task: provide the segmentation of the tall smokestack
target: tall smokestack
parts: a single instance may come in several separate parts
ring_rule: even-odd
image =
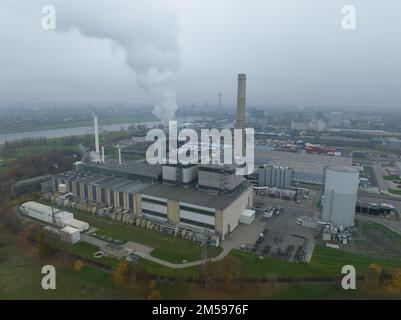
[[[118,148],[118,159],[119,165],[122,165],[121,148]]]
[[[95,143],[95,151],[98,156],[100,156],[99,136],[98,120],[97,116],[94,116],[94,125]]]
[[[238,77],[238,81],[237,102],[237,111],[235,128],[237,129],[241,129],[242,131],[242,153],[243,157],[245,154],[245,119],[246,97],[246,74],[239,74]]]
[[[104,146],[102,146],[102,163],[106,162],[105,161],[105,153]]]

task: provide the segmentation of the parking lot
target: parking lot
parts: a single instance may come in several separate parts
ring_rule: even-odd
[[[250,225],[240,225],[227,241],[233,241],[237,242],[233,246],[256,254],[260,256],[265,256],[295,262],[300,261],[309,262],[312,256],[315,245],[315,237],[317,236],[318,230],[301,226],[296,224],[296,218],[305,215],[314,216],[304,209],[289,207],[284,207],[279,215],[275,214],[270,218],[264,217],[262,213],[257,214],[254,222]]]

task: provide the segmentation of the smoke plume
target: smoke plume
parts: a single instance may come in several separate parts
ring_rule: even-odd
[[[122,47],[125,51],[127,65],[136,73],[137,83],[148,95],[153,105],[153,113],[164,123],[174,118],[177,107],[176,98],[174,87],[177,73],[180,63],[180,54],[177,36],[178,32],[177,6],[174,0],[87,0],[83,2],[79,0],[57,0],[55,6],[57,13],[57,30],[71,30],[76,29],[83,35],[88,37],[109,40],[113,45]]]

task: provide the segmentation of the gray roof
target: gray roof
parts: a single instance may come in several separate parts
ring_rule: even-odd
[[[86,183],[94,184],[107,189],[112,189],[116,191],[128,192],[133,194],[138,192],[149,186],[149,184],[130,180],[126,180],[118,178],[109,177],[96,174],[84,173],[80,171],[69,171],[56,175],[56,176],[60,178],[66,178]]]
[[[156,177],[162,174],[162,169],[161,165],[157,164],[153,165],[145,162],[133,161],[123,161],[123,163],[121,166],[116,160],[109,160],[102,164],[94,163],[85,163],[85,166],[92,167],[102,168],[116,171],[124,173],[134,174],[144,176],[152,177]]]
[[[255,164],[268,164],[280,166],[286,166],[294,169],[295,172],[304,172],[318,174],[316,173],[323,175],[325,167],[330,166],[352,166],[352,158],[348,157],[341,157],[326,155],[321,155],[302,153],[284,152],[267,150],[266,148],[260,147],[255,147]]]
[[[231,195],[211,195],[204,191],[200,191],[195,188],[190,188],[188,189],[180,187],[172,186],[161,184],[155,184],[157,185],[152,185],[142,191],[141,193],[146,196],[147,195],[183,202],[190,204],[202,206],[210,208],[219,209],[224,210],[235,201],[244,190]]]

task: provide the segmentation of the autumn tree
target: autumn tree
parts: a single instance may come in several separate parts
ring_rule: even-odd
[[[367,282],[372,286],[376,286],[380,283],[379,282],[380,275],[383,269],[383,267],[377,264],[374,263],[369,265],[369,271],[368,276],[366,279]]]
[[[392,285],[398,289],[401,289],[401,269],[399,268],[398,268],[393,271],[392,281]]]
[[[34,239],[34,234],[36,230],[37,232],[38,227],[35,225],[29,225],[20,231],[18,235],[18,242],[24,244],[25,244]]]
[[[149,285],[150,280],[151,282],[151,277],[147,270],[144,267],[138,266],[137,265],[135,269],[134,267],[135,273],[135,280],[140,284],[145,285]]]
[[[211,260],[210,259],[208,260],[200,266],[200,270],[199,277],[200,282],[203,287],[209,289],[207,288],[212,288],[214,284],[214,279],[213,264]]]
[[[379,279],[381,285],[384,286],[389,286],[393,281],[393,273],[391,271],[384,269],[383,269],[380,274]]]
[[[37,247],[39,256],[43,258],[46,258],[50,256],[54,253],[55,249],[51,243],[51,242],[48,235],[43,231],[39,233],[37,240]]]
[[[227,256],[223,261],[223,284],[224,290],[229,291],[235,288],[234,278],[235,278],[233,271],[232,263],[232,259],[231,258]]]
[[[84,264],[82,260],[81,259],[77,259],[76,261],[75,259],[74,266],[74,270],[78,272],[82,271],[84,267]]]
[[[138,268],[134,265],[124,260],[120,262],[117,266],[116,271],[114,275],[114,278],[117,284],[122,285],[127,285],[127,286],[131,285],[133,281],[137,279],[138,272]]]
[[[160,300],[161,298],[160,292],[158,290],[154,289],[150,292],[150,293],[147,298],[149,299],[147,300]]]

